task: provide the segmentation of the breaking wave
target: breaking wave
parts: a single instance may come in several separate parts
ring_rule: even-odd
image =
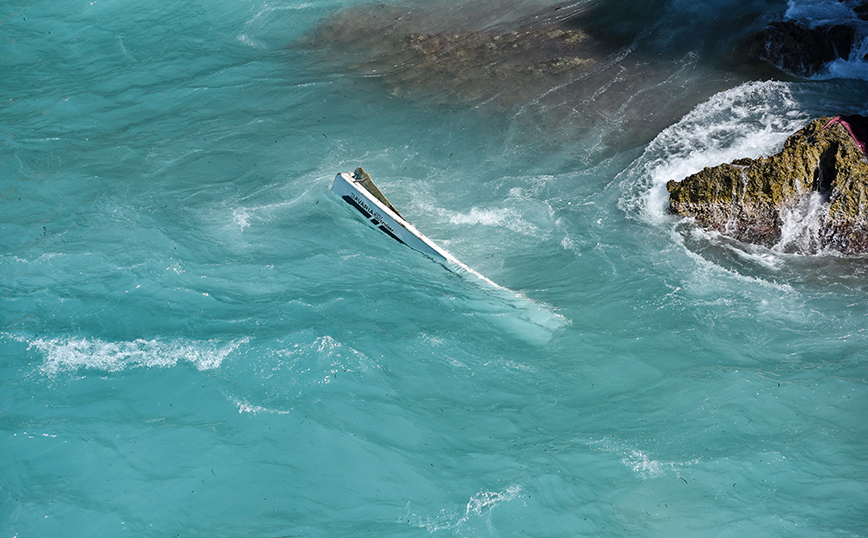
[[[680,180],[705,168],[745,157],[753,158],[772,154],[780,148],[787,137],[807,123],[812,118],[802,108],[790,84],[781,82],[751,82],[718,94],[697,107],[678,122],[661,132],[648,146],[642,156],[616,178],[624,191],[618,206],[629,215],[653,223],[659,223],[666,215],[668,196],[665,186],[669,180]]]
[[[865,58],[868,53],[868,21],[862,20],[855,10],[861,5],[858,1],[846,0],[787,0],[788,8],[784,15],[786,19],[800,23],[812,28],[825,27],[833,27],[837,25],[848,25],[854,29],[854,36],[850,53],[847,58],[839,58],[828,63],[816,74],[810,78],[817,80],[825,80],[838,78],[847,79],[868,80],[868,63]]]

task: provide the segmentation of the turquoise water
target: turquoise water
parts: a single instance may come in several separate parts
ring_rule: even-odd
[[[660,74],[598,88],[592,101],[573,102],[571,85],[520,104],[448,104],[440,97],[402,99],[369,73],[337,68],[297,41],[348,3],[332,1],[213,0],[203,3],[13,0],[0,7],[0,525],[2,537],[65,536],[764,536],[868,536],[868,270],[863,259],[794,255],[742,245],[696,230],[666,214],[665,183],[719,162],[774,153],[788,135],[818,115],[863,112],[868,90],[860,78],[791,82],[753,80],[715,65],[717,35],[683,39],[760,9],[775,14],[787,8],[761,2],[667,3],[634,43],[605,61],[629,74],[648,64],[638,51],[653,51]],[[452,254],[507,290],[441,265],[373,230],[327,191],[335,174],[363,165],[406,217]],[[555,4],[515,1],[517,11]],[[453,1],[446,7],[470,9],[477,4]]]

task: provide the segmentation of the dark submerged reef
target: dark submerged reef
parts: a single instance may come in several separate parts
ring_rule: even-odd
[[[673,9],[671,0],[628,1],[616,0],[543,5],[518,1],[484,2],[447,6],[436,3],[417,5],[374,4],[346,9],[331,16],[298,44],[315,52],[326,69],[359,74],[372,83],[380,84],[389,96],[449,106],[473,106],[485,113],[509,109],[531,119],[531,128],[553,134],[564,141],[595,138],[604,154],[647,142],[663,128],[713,94],[748,79],[723,61],[739,40],[760,28],[756,20],[766,4],[757,0],[728,11],[725,17],[710,13],[708,6],[696,6],[696,13],[685,14]]]

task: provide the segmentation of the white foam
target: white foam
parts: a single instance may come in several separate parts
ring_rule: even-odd
[[[410,513],[410,502],[407,506],[407,514],[402,520],[411,522],[414,526],[422,528],[432,533],[437,531],[448,530],[460,533],[465,526],[470,522],[481,517],[487,517],[494,508],[500,504],[514,500],[520,496],[522,489],[521,485],[513,484],[501,491],[481,491],[471,496],[463,510],[457,509],[450,510],[446,509],[441,510],[436,516],[420,516]]]
[[[243,208],[236,208],[233,212],[233,221],[235,225],[242,231],[246,228],[250,226],[250,214]]]
[[[797,21],[812,27],[839,24],[860,19],[851,8],[839,0],[787,0],[788,7],[784,17],[791,20]]]
[[[520,485],[511,485],[504,490],[499,492],[489,491],[483,491],[476,494],[471,497],[468,502],[465,509],[465,514],[461,521],[463,521],[474,515],[480,515],[501,503],[510,501],[514,499],[521,493],[522,489]]]
[[[191,363],[200,371],[216,369],[234,351],[242,344],[247,343],[250,339],[244,338],[227,342],[212,340],[199,341],[180,339],[168,341],[140,339],[116,342],[80,337],[62,337],[51,339],[36,338],[32,340],[25,340],[29,345],[28,349],[35,350],[44,356],[40,370],[43,374],[51,376],[59,373],[87,369],[115,372],[129,368],[146,367],[166,368],[173,367],[180,363]]]
[[[797,252],[808,253],[816,252],[819,248],[821,243],[820,232],[825,218],[828,213],[829,201],[818,192],[813,192],[809,195],[802,197],[798,204],[792,208],[780,210],[781,223],[781,239],[772,249],[783,252],[793,250]]]
[[[134,62],[138,62],[137,58],[131,54],[125,46],[121,35],[115,35],[117,40],[121,51],[124,56],[128,58]]]
[[[252,404],[245,400],[232,399],[238,408],[240,413],[249,413],[254,415],[259,413],[276,414],[290,414],[292,411],[267,408],[262,406]]]
[[[514,209],[481,209],[476,207],[472,207],[469,213],[452,213],[449,220],[454,224],[480,224],[490,226],[499,226],[512,220],[518,216]]]
[[[860,33],[862,35],[856,38],[854,45],[848,58],[835,60],[826,64],[823,69],[812,78],[818,80],[841,78],[863,80],[868,80],[868,63],[865,59],[868,55],[868,26],[863,24]]]
[[[433,213],[455,225],[478,225],[507,229],[518,234],[540,238],[552,227],[554,213],[551,207],[537,195],[552,180],[554,176],[542,175],[522,179],[524,186],[510,188],[506,197],[494,207],[485,207],[473,206],[465,213],[435,206],[428,201],[431,197],[424,192],[416,202],[417,207],[426,213]]]
[[[656,477],[662,475],[666,469],[672,469],[675,464],[671,462],[666,463],[650,458],[644,451],[632,449],[624,456],[621,461],[635,472],[645,477]]]
[[[307,2],[302,4],[273,6],[268,3],[249,20],[246,23],[236,39],[243,44],[260,50],[268,48],[268,45],[263,41],[253,36],[263,32],[263,29],[274,25],[274,19],[275,14],[281,11],[292,11],[305,10],[311,7],[313,3]]]
[[[315,338],[311,341],[294,342],[289,348],[276,351],[276,356],[285,361],[282,368],[294,373],[287,383],[304,386],[319,385],[327,385],[335,380],[335,375],[343,373],[364,372],[378,367],[377,363],[361,352],[327,335]],[[297,338],[304,340],[304,335]]]
[[[472,207],[468,212],[464,213],[443,209],[437,209],[438,214],[447,218],[452,224],[461,225],[478,225],[505,228],[522,235],[537,236],[541,235],[540,229],[526,219],[518,209],[513,207],[495,208],[486,208]]]
[[[718,293],[722,284],[729,282],[731,291],[750,296],[752,291],[746,290],[742,284],[752,284],[777,292],[782,292],[781,299],[791,294],[793,287],[789,284],[743,275],[736,271],[717,264],[694,252],[685,246],[685,253],[696,262],[696,269],[688,280],[684,282],[685,287],[694,295],[704,295],[710,293]],[[770,251],[765,250],[763,254],[753,254],[730,246],[731,251],[736,253],[740,258],[766,266],[774,270],[779,268],[779,260],[773,261],[769,260]],[[720,234],[714,232],[693,228],[692,233],[710,238]],[[673,229],[671,233],[674,241],[683,245],[683,237]],[[788,305],[786,312],[796,315],[797,309],[795,305]],[[723,280],[721,276],[728,277]]]
[[[764,267],[773,271],[780,271],[782,263],[782,258],[776,255],[763,247],[744,244],[745,249],[735,247],[730,244],[727,244],[731,252],[741,259]],[[791,291],[790,287],[781,288],[782,290]],[[704,231],[700,230],[700,233]]]
[[[25,437],[31,439],[40,438],[38,437],[47,438],[57,438],[57,434],[41,433],[33,434],[35,433],[29,433],[24,431],[20,433]],[[12,437],[16,437],[19,435],[15,432]]]
[[[848,59],[839,59],[831,62],[825,65],[823,70],[812,78],[816,80],[820,80],[840,78],[859,80],[868,80],[868,63],[863,59],[868,53],[868,40],[865,40],[855,53]]]
[[[609,439],[590,440],[585,443],[591,448],[621,456],[621,463],[645,479],[657,478],[669,472],[677,474],[685,467],[696,464],[699,460],[695,459],[684,462],[666,461],[654,458],[646,451]]]

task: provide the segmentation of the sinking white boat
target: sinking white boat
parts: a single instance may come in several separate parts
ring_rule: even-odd
[[[359,212],[373,225],[394,239],[439,261],[460,264],[454,257],[420,232],[411,224],[405,220],[372,182],[369,175],[361,167],[352,173],[338,173],[332,186],[332,191]]]
[[[491,314],[499,323],[509,327],[532,341],[545,342],[549,340],[554,332],[570,322],[567,319],[551,310],[547,305],[537,303],[519,293],[500,286],[483,275],[464,264],[424,235],[405,219],[372,182],[369,175],[361,167],[352,173],[337,173],[331,189],[334,193],[357,211],[371,224],[397,241],[425,254],[459,273],[466,272],[487,283],[511,307],[508,314]]]

